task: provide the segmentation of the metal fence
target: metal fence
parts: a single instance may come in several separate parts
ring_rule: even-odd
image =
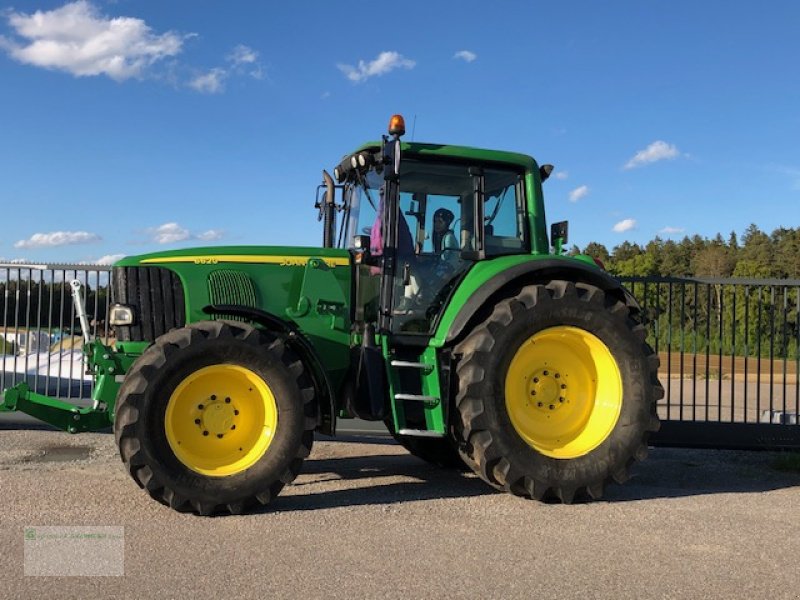
[[[91,397],[92,379],[86,372],[85,358],[81,350],[82,346],[80,326],[76,316],[70,283],[74,279],[82,282],[81,292],[92,335],[108,339],[109,333],[106,317],[110,301],[108,287],[110,267],[90,265],[0,263],[0,384],[0,391],[23,381],[37,392],[70,400],[86,400]]]
[[[658,409],[663,428],[654,441],[658,444],[724,447],[800,448],[800,384],[800,281],[781,280],[626,277],[622,282],[631,290],[650,318],[648,341],[662,359],[659,375],[666,394]],[[72,400],[88,400],[92,385],[81,349],[81,339],[69,283],[79,279],[92,335],[109,339],[108,320],[110,267],[92,265],[28,264],[0,263],[0,391],[25,380],[37,392]]]
[[[660,444],[724,447],[800,448],[800,384],[800,280],[643,277],[625,277],[623,282],[639,301],[651,319],[648,341],[659,354],[661,364],[659,377],[665,390],[665,398],[658,406],[663,428],[655,440]]]

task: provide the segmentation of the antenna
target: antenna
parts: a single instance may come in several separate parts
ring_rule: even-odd
[[[416,115],[415,113],[413,118],[412,129],[411,140],[413,143],[414,139],[415,130],[416,120]]]

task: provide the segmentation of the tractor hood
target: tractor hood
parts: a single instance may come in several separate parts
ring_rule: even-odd
[[[350,265],[350,255],[347,250],[313,247],[257,246],[228,246],[226,247],[200,247],[160,252],[126,257],[114,264],[118,267],[126,267],[156,265],[162,266],[183,264],[208,265],[224,264],[257,265],[304,266],[310,258],[319,258],[330,267],[342,267]]]

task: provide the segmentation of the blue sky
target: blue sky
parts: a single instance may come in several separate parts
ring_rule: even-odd
[[[416,140],[520,151],[556,166],[556,175],[545,184],[548,221],[569,219],[571,243],[598,241],[612,247],[625,240],[645,242],[655,237],[741,233],[751,222],[766,230],[800,226],[800,76],[800,3],[785,1],[755,5],[743,2],[395,2],[366,4],[101,0],[66,3],[43,1],[6,3],[0,13],[0,200],[5,228],[0,240],[0,258],[55,262],[108,260],[113,256],[204,244],[268,244],[319,245],[322,235],[312,204],[322,168],[331,169],[345,153],[383,133],[391,113],[403,113]]]

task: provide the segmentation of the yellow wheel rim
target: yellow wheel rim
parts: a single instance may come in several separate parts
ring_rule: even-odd
[[[597,337],[585,330],[569,326],[559,326],[537,332],[522,344],[512,359],[505,381],[505,405],[513,426],[526,443],[542,454],[555,458],[568,459],[585,455],[600,445],[610,434],[617,423],[621,411],[623,392],[620,370],[608,347]]]
[[[184,379],[170,396],[165,414],[165,429],[168,442],[176,457],[188,468],[203,475],[220,477],[233,475],[248,469],[264,455],[274,438],[278,419],[277,405],[271,389],[261,377],[247,368],[228,364],[220,364],[199,369]]]

